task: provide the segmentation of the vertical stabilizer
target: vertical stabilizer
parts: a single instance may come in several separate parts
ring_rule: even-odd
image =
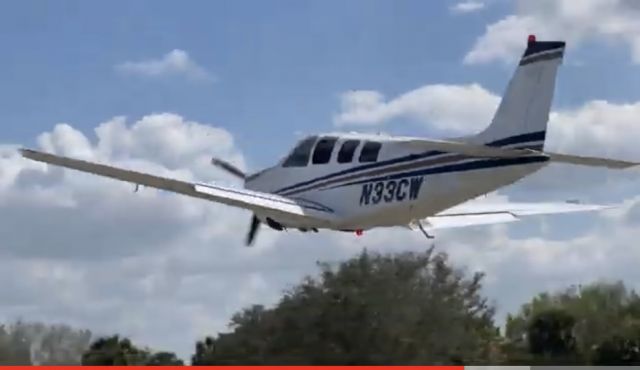
[[[498,146],[507,146],[523,148],[542,149],[546,135],[547,123],[554,92],[557,70],[562,60],[566,42],[558,41],[536,41],[535,36],[530,35],[526,49],[512,78],[509,83],[494,117],[489,127],[472,139],[476,142]]]

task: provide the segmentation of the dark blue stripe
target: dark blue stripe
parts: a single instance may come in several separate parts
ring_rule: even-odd
[[[377,162],[369,164],[351,168],[319,177],[282,188],[276,191],[275,193],[282,193],[295,188],[311,184],[315,182],[328,179],[342,175],[360,171],[379,167],[390,164],[400,163],[417,159],[420,159],[440,154],[445,154],[445,152],[435,151],[429,151],[423,153],[413,154],[384,161]]]
[[[423,153],[412,154],[387,160],[351,168],[329,174],[288,186],[275,191],[275,194],[282,193],[320,181],[330,179],[335,177],[360,171],[380,167],[391,164],[395,164],[429,157],[441,154],[445,154],[447,152],[435,151],[428,151]],[[537,140],[544,140],[546,135],[546,131],[540,131],[531,133],[518,135],[490,142],[484,145],[491,146],[501,146]]]
[[[529,43],[522,57],[523,58],[527,57],[534,54],[541,53],[546,51],[551,50],[562,48],[566,45],[564,41],[534,41],[536,42]]]
[[[488,146],[503,146],[515,144],[520,143],[535,141],[544,141],[546,136],[546,131],[540,131],[536,132],[518,135],[502,139],[486,144]]]
[[[529,145],[523,144],[525,145],[513,147],[512,149],[525,149],[542,150],[543,144]],[[283,194],[285,196],[290,196],[291,194],[295,194],[318,188],[312,185],[311,187],[305,187],[290,191]],[[440,168],[446,165],[444,164],[436,164],[434,165],[428,165],[428,167],[422,166],[414,166],[414,168]],[[447,165],[453,165],[457,163],[469,161],[474,158],[468,157],[466,158],[458,159],[455,163],[451,163]],[[329,189],[340,187],[343,184],[341,183],[329,187]],[[387,174],[378,176],[380,178],[385,178],[392,175]],[[453,153],[445,153],[451,155],[456,155]],[[412,169],[406,169],[403,171],[408,171]],[[359,181],[365,181],[364,179]],[[324,188],[327,188],[326,184]]]
[[[512,158],[500,159],[484,159],[466,163],[462,163],[421,169],[373,178],[370,178],[334,186],[328,189],[346,186],[362,184],[375,181],[382,181],[400,179],[406,177],[420,176],[453,172],[462,172],[472,170],[526,164],[544,162],[548,161],[550,157],[544,156],[531,156],[527,157]]]

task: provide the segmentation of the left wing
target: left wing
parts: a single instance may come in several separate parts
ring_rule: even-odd
[[[28,149],[20,149],[21,153],[25,158],[71,169],[164,190],[216,202],[257,212],[279,215],[283,217],[312,221],[322,224],[330,224],[335,218],[334,210],[319,203],[301,199],[293,199],[273,194],[243,189],[239,189],[208,184],[195,183],[162,177],[130,170],[52,154]]]
[[[494,204],[484,204],[480,203],[474,204],[464,204],[453,207],[436,215],[426,219],[429,228],[434,229],[439,229],[512,222],[518,221],[523,217],[537,215],[569,213],[604,210],[617,207],[610,205],[581,204],[574,202],[567,202],[565,203],[516,203]]]

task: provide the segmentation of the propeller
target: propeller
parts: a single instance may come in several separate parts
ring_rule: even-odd
[[[243,180],[246,180],[247,176],[246,174],[235,166],[225,161],[215,158],[211,158],[211,164],[215,166],[224,170],[230,174]],[[251,246],[256,236],[260,226],[261,222],[254,212],[252,216],[249,229],[247,234],[246,241],[246,246]]]
[[[212,165],[216,166],[241,179],[244,180],[246,179],[246,174],[235,166],[225,161],[216,158],[212,158],[211,161]]]
[[[259,227],[261,223],[257,216],[254,214],[252,217],[249,230],[247,234],[246,241],[246,246],[251,246],[254,240],[259,229]]]

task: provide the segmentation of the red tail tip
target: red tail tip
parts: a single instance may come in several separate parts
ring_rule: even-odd
[[[532,34],[531,33],[528,37],[528,43],[532,43],[536,42],[536,36]]]

